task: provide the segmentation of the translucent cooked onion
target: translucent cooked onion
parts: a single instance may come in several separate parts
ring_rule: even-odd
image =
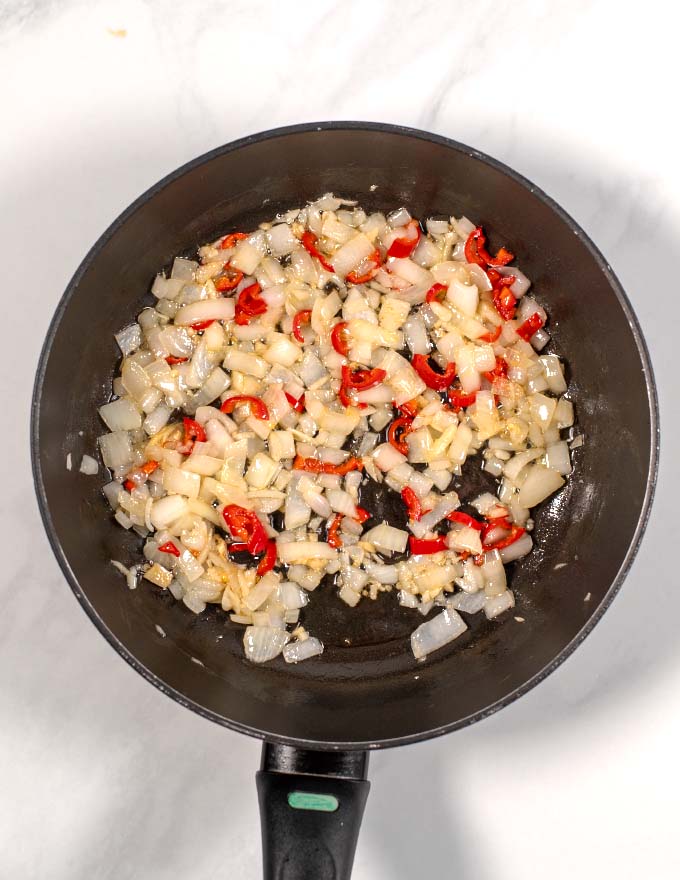
[[[411,646],[415,659],[423,659],[429,654],[443,647],[463,634],[467,629],[465,622],[453,608],[447,608],[435,617],[416,628],[411,636]]]
[[[321,654],[324,646],[303,628],[308,595],[331,576],[346,610],[389,591],[402,606],[427,618],[435,605],[445,609],[413,632],[413,652],[419,659],[456,638],[466,628],[457,611],[496,617],[515,604],[504,566],[532,551],[533,507],[558,490],[571,470],[571,444],[561,433],[575,424],[563,364],[547,345],[551,335],[541,327],[527,342],[516,330],[533,314],[548,317],[535,297],[527,295],[529,280],[515,266],[493,267],[501,276],[515,275],[510,290],[518,299],[516,318],[507,320],[497,311],[492,268],[467,262],[467,239],[475,227],[469,218],[429,219],[416,237],[408,207],[399,206],[385,218],[328,193],[314,203],[287,211],[255,230],[231,230],[199,248],[197,258],[176,257],[169,279],[159,274],[151,286],[156,302],[115,336],[123,356],[111,399],[102,404],[99,415],[111,432],[97,439],[103,462],[111,472],[103,489],[117,523],[145,541],[140,565],[121,569],[132,588],[142,574],[149,589],[164,589],[196,615],[213,602],[245,629],[244,651],[252,662],[298,662]],[[488,478],[497,478],[496,491],[469,500],[447,490],[474,455]],[[404,504],[403,516],[381,523],[370,480]],[[83,455],[80,472],[96,474],[97,460]],[[220,412],[224,400],[239,398],[232,414]],[[415,355],[431,356],[427,365],[413,361]]]
[[[271,660],[278,656],[290,639],[289,633],[284,630],[267,626],[248,626],[245,631],[243,639],[246,658],[252,662],[261,663]]]

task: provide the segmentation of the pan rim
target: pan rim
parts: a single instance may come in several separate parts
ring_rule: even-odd
[[[636,557],[649,519],[655,491],[659,464],[660,433],[658,396],[651,359],[638,319],[624,290],[608,261],[577,222],[553,199],[534,183],[502,162],[476,149],[449,138],[419,129],[394,124],[363,121],[321,121],[273,128],[232,141],[196,157],[165,176],[134,200],[104,231],[86,254],[69,282],[50,322],[40,355],[32,394],[30,436],[32,474],[41,518],[51,547],[63,574],[82,608],[105,639],[128,664],[163,693],[205,718],[239,733],[270,742],[302,748],[321,750],[374,750],[419,742],[441,736],[482,720],[509,705],[535,687],[562,664],[593,630],[615,598]],[[260,729],[226,717],[197,703],[166,683],[139,660],[106,625],[83,591],[60,544],[48,506],[40,459],[39,440],[40,405],[49,356],[62,318],[80,281],[103,248],[122,225],[141,207],[167,186],[192,170],[218,157],[257,143],[294,134],[314,133],[322,131],[357,131],[378,132],[427,141],[467,155],[504,174],[529,191],[559,217],[584,244],[601,270],[619,302],[631,329],[643,369],[650,416],[650,453],[646,489],[634,534],[627,552],[617,573],[603,599],[573,639],[540,671],[495,703],[454,722],[408,735],[371,741],[326,741],[299,739]]]

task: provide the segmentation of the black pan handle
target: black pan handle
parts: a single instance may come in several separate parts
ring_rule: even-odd
[[[323,752],[297,749],[293,747],[263,743],[261,770],[256,774],[262,833],[264,880],[349,880],[361,823],[370,785],[366,778],[368,759],[367,752]]]

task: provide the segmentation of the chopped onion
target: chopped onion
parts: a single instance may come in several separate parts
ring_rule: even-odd
[[[132,323],[115,335],[116,340],[123,355],[127,356],[131,354],[141,346],[142,342],[142,332],[139,323]]]
[[[248,626],[245,631],[243,640],[246,658],[255,663],[262,663],[273,659],[279,655],[290,639],[290,635],[284,630],[267,626],[258,627]]]
[[[313,560],[327,559],[330,560],[336,557],[337,551],[328,544],[323,542],[307,541],[300,541],[286,543],[278,542],[278,557],[280,562],[284,564],[303,563]]]
[[[233,299],[223,298],[209,299],[189,304],[180,309],[175,318],[175,324],[185,326],[210,320],[230,321],[234,318],[235,310],[235,303]]]
[[[417,627],[411,636],[411,645],[413,653],[416,659],[422,659],[434,651],[443,647],[460,636],[467,630],[467,625],[457,612],[452,608],[447,608],[435,617]]]
[[[408,532],[383,523],[364,533],[364,541],[375,546],[377,550],[388,553],[397,552],[404,552],[406,548],[408,537]]]
[[[82,458],[80,466],[80,472],[87,475],[94,475],[98,473],[99,466],[96,460],[90,456],[85,454]]]
[[[532,464],[521,488],[518,499],[520,506],[530,509],[536,506],[564,485],[564,479],[558,472],[539,464]]]
[[[485,614],[488,619],[492,619],[498,616],[505,611],[515,606],[514,595],[512,591],[506,590],[500,594],[486,599],[484,606]]]
[[[283,649],[284,660],[288,663],[297,663],[315,656],[322,654],[324,649],[323,643],[315,637],[308,637],[310,638],[289,643]]]
[[[132,430],[141,427],[142,419],[140,411],[133,401],[129,398],[121,398],[104,405],[99,408],[99,413],[102,419],[112,432],[119,432]]]

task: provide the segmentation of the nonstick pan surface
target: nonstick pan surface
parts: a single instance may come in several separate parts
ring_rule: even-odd
[[[484,717],[526,692],[559,664],[589,632],[610,603],[634,557],[648,515],[656,471],[658,437],[656,399],[650,363],[635,316],[612,270],[580,228],[545,194],[505,166],[461,144],[423,132],[369,123],[329,123],[278,129],[229,144],[186,165],[149,190],[114,222],[83,261],[60,303],[42,353],[35,389],[32,432],[33,466],[42,516],[56,556],[81,605],[105,637],[136,670],[174,699],[214,721],[269,741],[312,748],[363,749],[394,745],[442,734]],[[469,632],[422,663],[413,660],[408,635],[423,619],[387,594],[349,610],[331,588],[318,588],[304,612],[304,624],[327,646],[322,657],[293,667],[279,660],[258,667],[243,659],[242,629],[215,607],[198,616],[146,582],[131,592],[109,561],[138,562],[141,539],[115,525],[101,492],[101,480],[65,470],[66,455],[92,454],[103,428],[96,409],[108,397],[119,354],[113,335],[150,302],[149,282],[178,253],[192,254],[197,245],[232,229],[247,229],[285,209],[301,205],[327,191],[358,200],[367,209],[390,209],[403,204],[417,217],[463,213],[489,230],[492,248],[506,243],[534,285],[534,294],[550,313],[551,348],[567,359],[570,393],[586,443],[574,452],[574,473],[564,490],[537,510],[534,551],[514,566],[510,585],[518,600],[516,610],[491,623],[479,615],[467,617]],[[395,525],[403,523],[402,509],[387,492],[367,489],[363,504]],[[487,484],[477,462],[469,461],[458,484],[463,498]]]

